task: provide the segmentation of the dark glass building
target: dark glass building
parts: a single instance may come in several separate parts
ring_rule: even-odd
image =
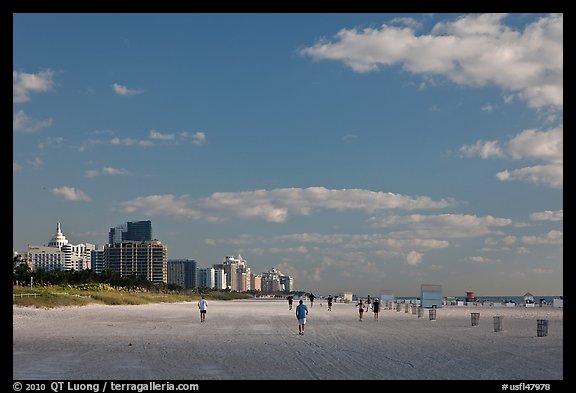
[[[152,230],[151,221],[143,221],[127,222],[127,232],[125,240],[134,241],[152,241]]]
[[[197,262],[193,259],[174,259],[172,260],[168,260],[168,284],[173,284],[188,289],[197,287],[197,276],[196,272],[197,268]]]
[[[126,241],[152,241],[152,231],[151,220],[141,221],[128,222],[124,225],[118,225],[114,228],[110,228],[109,235],[109,244]]]

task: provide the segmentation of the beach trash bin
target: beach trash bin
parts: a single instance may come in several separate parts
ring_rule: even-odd
[[[399,312],[401,311],[401,303],[397,303],[396,306],[396,311]]]
[[[423,308],[420,306],[419,306],[417,311],[418,315],[418,318],[422,318],[423,316]]]
[[[431,308],[433,309],[429,309],[429,320],[436,320],[436,310],[437,312],[436,308]]]
[[[495,332],[499,332],[503,330],[503,316],[495,316],[493,317],[494,323],[494,330]]]
[[[480,313],[479,313],[473,312],[475,313],[471,313],[471,324],[472,326],[476,326],[479,325]]]
[[[538,319],[537,322],[537,336],[539,337],[543,337],[548,335],[548,323],[549,321],[545,319]]]
[[[417,307],[418,309],[417,305],[413,304],[412,307],[412,315],[417,315]]]
[[[408,313],[409,311],[409,305],[407,302],[405,305],[405,313]]]

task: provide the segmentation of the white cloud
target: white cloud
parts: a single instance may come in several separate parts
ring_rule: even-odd
[[[13,115],[13,132],[21,131],[27,133],[32,133],[40,129],[48,127],[52,124],[53,120],[52,118],[41,120],[36,121],[32,119],[22,110]]]
[[[103,168],[102,169],[102,173],[106,175],[124,175],[129,173],[126,170],[122,169],[118,169],[110,167],[105,167]]]
[[[53,188],[49,191],[54,195],[60,197],[65,200],[74,201],[91,201],[90,197],[82,191],[74,188],[75,187],[69,187],[65,186],[58,188]]]
[[[459,149],[463,156],[479,156],[484,159],[492,157],[503,158],[508,158],[516,160],[532,160],[543,161],[543,163],[516,169],[500,171],[495,175],[500,181],[517,180],[547,185],[554,188],[563,188],[563,125],[546,131],[542,131],[531,129],[525,130],[503,143],[496,141],[478,141],[473,145],[464,145]]]
[[[415,251],[411,251],[406,254],[406,260],[407,264],[411,266],[415,266],[421,264],[423,258],[423,254]]]
[[[483,141],[479,140],[473,145],[465,145],[460,148],[460,152],[465,156],[470,157],[475,156],[479,156],[484,159],[492,157],[503,158],[505,154],[499,145],[497,141]]]
[[[502,97],[504,102],[507,104],[511,104],[514,100],[515,99],[515,95],[513,94],[508,94],[510,95],[505,95]]]
[[[85,170],[84,176],[88,178],[93,178],[99,176],[100,174],[98,170],[87,170],[86,172]]]
[[[496,108],[491,104],[487,104],[481,107],[481,109],[482,111],[487,112],[491,112]]]
[[[152,195],[144,197],[140,197],[122,203],[125,212],[130,213],[140,211],[146,211],[149,216],[172,216],[184,219],[197,219],[204,218],[205,214],[199,210],[195,209],[191,206],[191,200],[186,196],[179,197],[169,194],[163,195]]]
[[[410,27],[414,29],[415,30],[422,28],[422,23],[413,18],[409,17],[395,17],[397,18],[393,18],[390,22],[392,24],[402,25]]]
[[[501,262],[501,260],[499,259],[493,259],[480,256],[471,256],[469,257],[465,257],[464,260],[469,261],[475,263],[490,263]]]
[[[148,140],[141,140],[130,138],[126,138],[120,139],[122,138],[115,137],[110,140],[109,143],[113,145],[132,146],[153,146],[152,142]]]
[[[37,157],[33,158],[35,159],[29,160],[28,159],[27,164],[36,169],[37,169],[41,168],[44,164],[43,160],[41,158]]]
[[[408,248],[422,251],[446,248],[451,244],[447,241],[443,240],[410,237],[402,239],[394,239],[385,234],[328,234],[330,235],[315,233],[300,233],[280,236],[274,238],[274,241],[282,241],[306,243],[327,244],[334,246],[340,246],[346,249],[376,249],[380,250],[384,249],[398,251]]]
[[[528,248],[522,247],[517,247],[514,251],[514,253],[519,254],[530,254],[531,252]]]
[[[150,139],[165,140],[173,140],[175,139],[175,135],[173,134],[165,134],[155,130],[150,130],[149,133]]]
[[[563,244],[563,232],[561,231],[553,230],[541,236],[522,236],[522,242],[526,244],[532,245],[541,244]]]
[[[508,143],[507,152],[515,159],[535,159],[553,163],[563,163],[563,127],[558,127],[547,131],[542,131],[531,129],[525,130],[511,139]]]
[[[462,16],[451,22],[438,23],[429,34],[416,35],[413,28],[384,25],[380,28],[342,29],[336,34],[333,42],[324,39],[311,46],[301,50],[301,54],[309,56],[316,60],[332,60],[341,61],[358,73],[375,71],[382,67],[397,65],[414,74],[433,75],[442,75],[457,84],[475,86],[496,85],[508,92],[515,93],[534,108],[551,107],[559,109],[563,107],[563,14],[554,14],[543,17],[526,26],[523,31],[513,29],[503,24],[506,14],[482,14]]]
[[[502,238],[502,243],[507,245],[511,245],[517,242],[517,237],[512,235],[509,235]]]
[[[530,215],[530,219],[537,221],[562,221],[563,219],[563,209],[562,209],[555,211],[551,211],[547,210],[542,212],[537,212],[533,213]]]
[[[193,134],[192,141],[193,144],[200,145],[204,144],[206,141],[206,134],[203,132],[197,132]]]
[[[373,227],[380,228],[398,226],[407,226],[411,231],[391,232],[388,236],[397,237],[405,237],[414,236],[420,238],[456,238],[477,237],[486,235],[491,232],[490,227],[512,226],[512,220],[490,216],[479,217],[475,215],[449,214],[432,215],[413,214],[404,216],[393,216],[371,217],[369,220]]]
[[[96,177],[102,175],[125,175],[129,174],[129,172],[123,169],[119,169],[111,167],[103,167],[102,169],[98,170],[89,170],[85,172],[85,177],[91,178]]]
[[[131,89],[125,86],[115,83],[112,86],[113,89],[118,95],[125,96],[137,95],[143,93],[143,89]]]
[[[500,181],[509,181],[516,180],[529,182],[537,184],[546,184],[553,188],[563,188],[563,165],[552,164],[550,165],[539,165],[512,170],[511,171],[507,170],[497,173],[496,176]]]
[[[157,214],[182,216],[194,219],[224,220],[230,217],[236,217],[252,219],[263,219],[267,221],[281,223],[286,221],[290,215],[309,215],[312,210],[331,209],[342,211],[349,210],[357,210],[369,213],[376,211],[390,209],[402,209],[406,210],[421,209],[444,208],[454,203],[448,199],[443,199],[436,201],[424,196],[413,197],[390,193],[372,191],[360,189],[327,189],[323,187],[311,187],[309,188],[287,188],[268,190],[261,190],[238,192],[217,192],[206,198],[194,200],[186,196],[177,198],[172,195],[156,195],[145,197],[140,197],[133,200],[124,202],[123,206],[131,211],[142,209],[148,213],[153,212]],[[164,201],[168,201],[161,210],[153,204]]]
[[[64,141],[64,138],[60,137],[52,137],[38,143],[38,149],[42,150],[45,149],[49,148],[53,146],[62,145]]]
[[[51,70],[44,70],[34,74],[15,71],[13,69],[13,103],[23,103],[29,101],[31,93],[37,93],[46,92],[52,90],[54,83],[53,78],[54,72]]]
[[[108,140],[91,139],[84,142],[79,149],[84,152],[88,147],[98,145],[103,145],[107,144],[123,146],[134,146],[147,147],[156,146],[177,145],[191,139],[193,144],[200,145],[206,142],[206,135],[202,132],[198,132],[192,135],[185,131],[181,131],[177,133],[164,133],[151,128],[148,134],[148,139],[144,139],[124,138],[114,137]],[[98,130],[91,132],[95,135],[110,134],[114,132],[108,130],[104,131],[99,131]]]
[[[272,247],[267,250],[269,253],[276,254],[284,254],[288,255],[301,254],[305,254],[309,253],[309,251],[306,247],[302,246],[298,246],[300,247],[285,247],[287,248]]]
[[[22,170],[22,166],[14,162],[13,163],[13,173],[16,173],[21,171]]]

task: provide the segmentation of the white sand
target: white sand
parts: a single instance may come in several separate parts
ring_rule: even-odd
[[[13,306],[13,379],[136,380],[249,380],[264,379],[291,380],[295,379],[330,380],[384,379],[395,380],[525,380],[538,381],[563,379],[563,310],[555,308],[456,307],[452,306],[437,309],[437,321],[430,321],[427,309],[422,319],[403,310],[382,310],[378,321],[374,321],[372,312],[365,313],[364,321],[359,322],[355,305],[335,303],[330,313],[316,301],[310,312],[304,336],[299,336],[295,310],[288,311],[287,301],[243,300],[239,301],[209,301],[206,322],[201,324],[196,303],[157,304],[137,306],[107,306],[95,305],[47,310]],[[549,319],[548,337],[537,337],[537,319]],[[494,332],[493,315],[502,315],[504,331]],[[479,326],[471,326],[471,312],[480,312]]]

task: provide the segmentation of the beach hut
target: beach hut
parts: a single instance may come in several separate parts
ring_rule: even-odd
[[[534,307],[534,301],[533,296],[531,293],[527,292],[524,296],[524,301],[525,307]]]
[[[351,292],[345,292],[342,294],[342,298],[345,303],[348,303],[353,301],[353,293]]]
[[[421,292],[420,303],[421,307],[426,308],[438,308],[442,307],[442,286],[438,285],[422,284],[421,287]]]

